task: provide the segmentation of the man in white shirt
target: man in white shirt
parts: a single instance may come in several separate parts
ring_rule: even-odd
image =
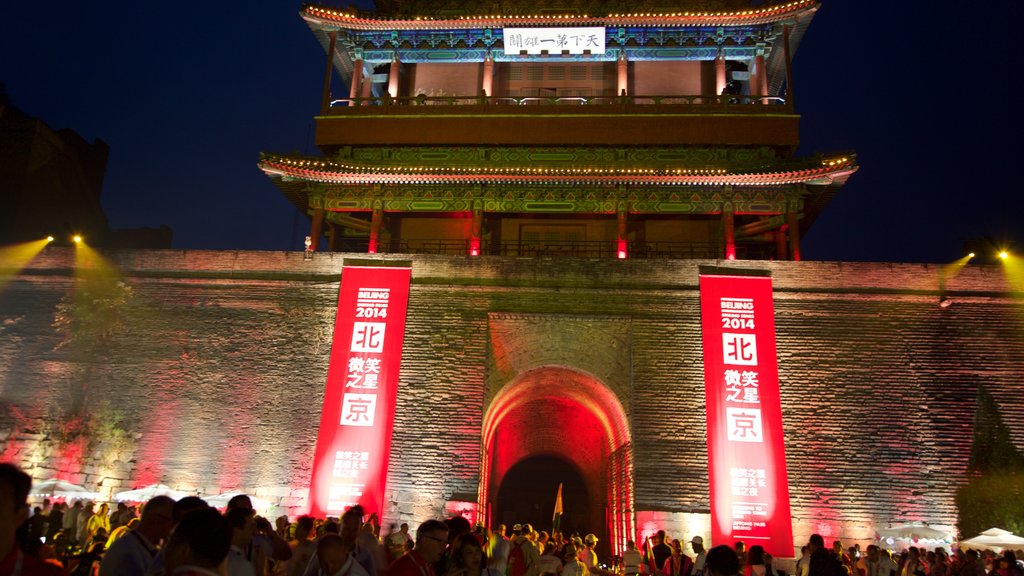
[[[173,512],[174,500],[166,496],[156,496],[145,505],[138,527],[130,531],[116,541],[104,554],[99,571],[99,576],[145,576],[157,552],[157,547],[161,541],[168,536],[173,526]]]
[[[691,540],[691,546],[694,551],[695,555],[693,570],[694,576],[700,576],[704,574],[705,570],[706,557],[707,553],[703,545],[703,540],[701,536],[694,536]]]

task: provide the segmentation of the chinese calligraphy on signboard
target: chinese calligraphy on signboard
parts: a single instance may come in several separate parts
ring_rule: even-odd
[[[605,54],[605,27],[582,27],[580,28],[503,28],[504,53],[508,55],[554,53],[583,54]]]
[[[320,430],[318,436],[310,494],[311,512],[315,515],[338,515],[351,505],[360,504],[370,513],[381,511],[390,445],[411,270],[406,267],[371,267],[345,266],[343,273]]]
[[[762,545],[768,552],[778,556],[792,556],[792,530],[783,440],[775,339],[774,315],[770,278],[760,277],[702,275],[700,279],[708,433],[709,473],[712,516],[712,540],[718,542],[739,540]]]

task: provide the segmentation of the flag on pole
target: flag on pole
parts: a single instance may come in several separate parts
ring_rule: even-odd
[[[563,512],[562,495],[562,482],[559,485],[554,507],[552,527],[552,535],[556,532],[560,532],[560,525]]]

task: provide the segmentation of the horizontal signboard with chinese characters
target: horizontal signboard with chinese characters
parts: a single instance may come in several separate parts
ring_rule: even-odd
[[[700,275],[700,286],[706,396],[708,453],[712,530],[712,541],[717,544],[744,541],[748,547],[758,543],[774,556],[791,558],[794,552],[780,401],[771,279],[767,277]]]
[[[317,517],[337,516],[355,504],[361,504],[367,514],[381,512],[388,464],[411,275],[411,267],[344,266],[321,421],[314,458],[310,492],[311,514]]]
[[[504,53],[508,55],[531,54],[540,54],[544,53],[555,54],[565,53],[572,54],[605,54],[605,27],[580,27],[578,28],[503,28]]]

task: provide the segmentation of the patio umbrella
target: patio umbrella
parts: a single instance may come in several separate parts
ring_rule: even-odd
[[[88,499],[93,499],[99,497],[99,493],[90,491],[84,487],[65,481],[57,479],[49,479],[33,484],[30,496],[36,497],[57,498]]]
[[[980,549],[1024,549],[1024,538],[1016,535],[1011,532],[997,528],[993,528],[983,532],[978,536],[958,542],[961,548]]]
[[[215,496],[203,497],[203,500],[210,506],[214,508],[224,508],[233,497],[245,494],[241,492],[227,492]],[[254,509],[262,511],[267,509],[272,506],[272,502],[246,494],[249,498]]]
[[[121,492],[114,495],[114,499],[120,502],[145,502],[156,496],[167,496],[175,500],[178,500],[188,495],[187,493],[174,490],[163,484],[155,484],[143,488]]]

